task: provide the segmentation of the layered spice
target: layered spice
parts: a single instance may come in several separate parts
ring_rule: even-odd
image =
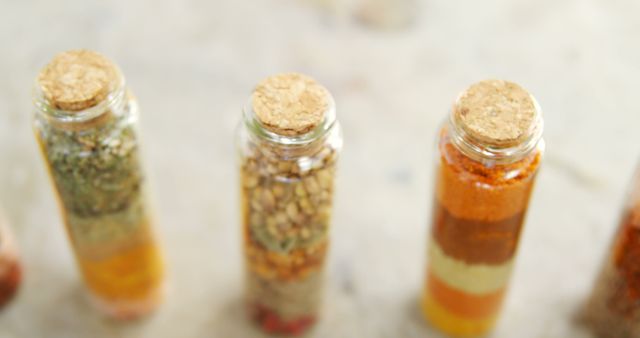
[[[631,205],[624,213],[610,252],[606,260],[584,312],[586,323],[602,338],[635,338],[640,337],[640,191],[640,175],[638,175],[634,186],[635,190],[631,196]]]
[[[321,302],[325,262],[327,251],[333,195],[333,185],[339,142],[334,142],[337,135],[334,130],[320,137],[298,145],[283,144],[280,140],[268,139],[258,136],[259,131],[246,130],[242,143],[241,165],[242,215],[247,273],[247,299],[251,318],[267,333],[274,334],[301,335],[308,331],[316,321]],[[261,128],[278,136],[295,137],[312,132],[322,123],[327,106],[326,90],[309,78],[298,74],[284,74],[269,78],[261,83],[255,90],[252,102],[252,109]]]
[[[137,108],[132,98],[126,94],[117,68],[99,54],[83,50],[66,52],[57,56],[42,72],[38,83],[43,94],[36,120],[36,134],[57,192],[63,217],[82,273],[95,301],[108,313],[118,318],[132,318],[151,311],[160,302],[163,278],[163,265],[152,231],[152,220],[146,204],[144,172],[141,167],[139,149],[135,127]],[[77,121],[62,121],[52,118],[47,109],[65,109],[61,112],[70,119],[77,117]],[[94,117],[80,118],[92,110],[99,109]]]
[[[437,170],[432,229],[429,243],[429,263],[422,302],[423,311],[427,320],[435,327],[448,334],[456,336],[479,336],[487,333],[495,326],[506,291],[531,191],[542,154],[541,147],[536,147],[524,152],[516,159],[494,159],[470,152],[461,142],[476,142],[477,146],[516,147],[528,137],[522,131],[531,129],[529,124],[536,122],[527,112],[534,107],[529,95],[522,95],[522,89],[510,83],[501,81],[486,81],[472,86],[458,101],[454,108],[452,122],[441,130],[439,142],[440,159]],[[461,133],[472,140],[460,141]]]

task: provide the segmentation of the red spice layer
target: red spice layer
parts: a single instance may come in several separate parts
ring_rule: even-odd
[[[445,309],[451,313],[458,316],[469,319],[484,319],[495,316],[499,311],[503,301],[505,293],[505,288],[487,294],[479,295],[471,294],[454,288],[448,285],[432,273],[428,272],[427,285],[428,293]]]
[[[291,320],[286,321],[279,317],[276,312],[260,304],[250,305],[250,313],[251,317],[261,328],[265,332],[269,334],[276,334],[294,336],[301,336],[314,326],[317,317],[310,315]]]
[[[467,220],[455,217],[436,199],[434,209],[433,236],[442,249],[447,255],[470,264],[501,264],[511,259],[515,253],[521,231],[525,213],[522,212],[503,220],[489,222],[485,221]]]
[[[19,287],[22,277],[22,272],[20,264],[16,261],[12,261],[7,269],[5,274],[0,277],[0,308],[7,304],[15,295]]]

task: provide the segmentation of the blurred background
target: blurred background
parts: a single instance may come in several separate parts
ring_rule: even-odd
[[[544,111],[547,151],[524,231],[517,266],[502,320],[494,337],[545,338],[592,337],[573,322],[575,314],[589,290],[616,224],[625,191],[640,151],[640,43],[640,1],[555,0],[523,1],[501,0],[469,1],[445,0],[347,0],[85,1],[81,0],[35,1],[1,0],[0,7],[0,199],[17,238],[25,264],[25,282],[18,297],[0,315],[0,337],[260,337],[246,324],[241,303],[242,274],[236,157],[233,134],[253,85],[263,77],[277,72],[296,71],[310,74],[330,89],[335,98],[346,141],[339,172],[326,311],[314,337],[439,337],[420,320],[417,301],[423,277],[426,237],[429,222],[436,132],[458,92],[473,82],[488,78],[505,78],[521,84],[536,96]],[[158,226],[169,266],[170,292],[167,302],[155,316],[135,324],[115,324],[103,318],[87,304],[51,188],[30,125],[32,117],[31,90],[38,71],[55,53],[74,48],[90,48],[105,54],[120,65],[142,108],[142,141],[153,188]]]

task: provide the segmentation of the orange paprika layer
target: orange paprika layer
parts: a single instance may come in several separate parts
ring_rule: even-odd
[[[434,299],[428,290],[424,293],[421,305],[424,317],[433,327],[446,334],[458,337],[474,337],[481,336],[492,330],[495,325],[497,320],[497,316],[491,316],[480,319],[475,319],[467,318],[454,314],[446,309]]]
[[[439,148],[441,155],[437,171],[436,190],[436,197],[445,208],[453,215],[458,218],[488,222],[507,219],[524,212],[527,208],[536,173],[540,163],[542,154],[540,150],[534,152],[515,163],[487,165],[470,158],[458,150],[451,140],[446,127],[441,130]]]
[[[494,292],[483,295],[476,295],[464,292],[451,287],[429,271],[427,281],[427,291],[430,296],[446,310],[454,315],[470,319],[483,319],[495,316],[500,310],[505,294],[505,287]]]

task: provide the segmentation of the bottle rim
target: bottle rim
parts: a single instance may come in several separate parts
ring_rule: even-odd
[[[543,136],[544,123],[540,106],[533,96],[531,96],[535,108],[536,114],[535,119],[527,133],[527,136],[520,142],[511,146],[498,146],[489,144],[473,137],[463,129],[455,118],[454,109],[451,110],[447,123],[450,127],[452,141],[461,152],[472,159],[479,161],[492,161],[499,164],[507,164],[515,162],[525,157],[538,148],[544,145]]]
[[[37,114],[55,122],[64,124],[83,123],[94,119],[111,110],[117,110],[116,107],[120,107],[124,104],[126,96],[126,83],[124,77],[118,72],[119,80],[118,85],[108,94],[106,98],[97,104],[91,107],[77,111],[73,111],[55,108],[46,98],[42,89],[37,80],[36,80],[33,91],[33,102]]]
[[[337,123],[335,103],[332,95],[328,94],[328,103],[322,122],[312,129],[304,134],[292,136],[284,135],[279,134],[270,130],[260,121],[255,112],[250,98],[243,108],[243,123],[252,135],[269,142],[285,146],[302,146],[307,145],[321,139],[330,132]]]

